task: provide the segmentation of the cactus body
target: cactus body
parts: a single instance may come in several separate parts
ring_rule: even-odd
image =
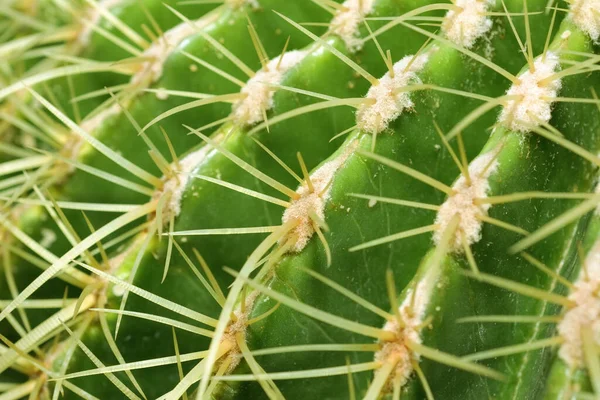
[[[600,395],[598,271],[598,169],[600,165],[600,114],[597,42],[600,31],[598,0],[581,0],[555,5],[544,0],[515,1],[458,0],[454,2],[374,0],[325,1],[227,0],[222,5],[148,1],[38,1],[12,1],[3,9],[1,23],[13,27],[4,37],[0,102],[1,173],[0,256],[0,398],[215,399],[310,398],[337,399],[539,399],[594,398]],[[18,54],[14,44],[27,43]]]

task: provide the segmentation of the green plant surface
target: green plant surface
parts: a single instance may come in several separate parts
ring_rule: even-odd
[[[5,107],[3,120],[19,135],[59,133],[61,146],[24,146],[10,137],[3,147],[13,159],[0,165],[4,178],[0,281],[0,398],[199,399],[325,398],[330,399],[593,398],[600,387],[600,377],[594,333],[596,294],[590,291],[583,306],[578,303],[584,286],[596,285],[597,218],[600,121],[596,46],[599,5],[590,0],[554,5],[542,0],[439,3],[428,1],[305,1],[229,1],[207,13],[215,4],[177,4],[179,11],[148,3],[151,13],[166,25],[201,17],[183,40],[149,62],[112,50],[115,42],[93,35],[94,44],[77,54],[133,76],[128,84],[103,91],[96,89],[117,84],[110,73],[59,77],[47,93],[43,68],[0,90],[0,99],[24,98],[28,108]],[[133,1],[110,9],[137,31],[147,16]],[[84,122],[60,105],[86,92],[93,95]],[[35,115],[53,118],[45,132],[16,121],[29,121]],[[573,347],[583,354],[575,365],[564,356]]]
[[[106,156],[106,151],[99,151],[88,144],[84,144],[79,132],[66,131],[67,148],[83,146],[73,161],[88,168],[71,170],[70,166],[59,159],[57,163],[43,166],[51,171],[50,183],[56,182],[50,192],[55,199],[66,201],[116,204],[120,203],[133,204],[146,200],[153,189],[130,191],[114,186],[114,178],[108,181],[90,174],[90,168],[125,179],[136,181],[136,177],[125,173],[123,166]],[[182,104],[183,99],[175,97],[165,100],[158,99],[156,93],[140,93],[131,99],[120,100],[120,104],[127,108],[129,115],[119,111],[119,105],[115,103],[117,114],[106,117],[94,131],[94,138],[127,158],[147,177],[160,172],[146,151],[139,151],[144,142],[128,119],[132,118],[139,125],[143,125],[158,114]],[[234,92],[237,86],[201,65],[193,71],[189,68],[194,62],[180,52],[172,52],[163,67],[163,74],[153,87],[177,90],[190,89],[188,82],[195,82],[192,93],[215,92],[220,85],[224,93]],[[44,232],[54,232],[56,239],[49,250],[55,254],[62,254],[71,246],[52,218],[44,214],[43,208],[29,207],[15,215],[22,214],[18,227],[39,243]],[[177,122],[169,126],[169,119],[161,122],[165,130],[170,132],[171,142],[177,154],[184,153],[199,140],[184,134],[182,123],[194,126],[203,125],[227,115],[227,107],[222,106],[201,114],[193,112],[177,115]],[[247,32],[246,9],[225,10],[206,16],[205,29],[222,40]],[[195,35],[195,40],[185,40],[182,50],[200,57],[213,68],[223,67],[243,78],[240,71],[201,35]],[[23,262],[19,257],[12,262],[24,264],[22,268],[13,266],[17,287],[26,286],[38,274],[38,269]],[[239,60],[259,64],[249,38],[245,41],[237,41],[227,50],[239,53]],[[84,237],[90,230],[79,211],[64,212],[77,234]],[[280,19],[274,15],[266,15],[256,10],[255,15],[265,31],[270,29],[276,32]],[[149,140],[168,154],[167,144],[160,130],[156,126],[148,135]],[[111,218],[111,214],[91,212],[89,216],[93,226],[102,226]],[[282,51],[286,35],[284,30],[266,47],[271,51]],[[42,297],[65,290],[59,286],[50,288]],[[315,15],[303,9],[297,17],[310,19]],[[294,5],[282,6],[281,11],[299,10]],[[159,186],[163,184],[159,178],[155,178],[148,183]],[[263,24],[270,19],[273,24],[269,29]],[[71,158],[71,154],[62,153],[62,157]],[[183,76],[185,84],[178,83]],[[296,35],[304,41],[304,36]],[[89,126],[83,123],[85,130]],[[168,10],[162,12],[172,14]]]

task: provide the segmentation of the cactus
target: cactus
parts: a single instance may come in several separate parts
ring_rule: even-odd
[[[380,0],[225,0],[221,2],[132,0],[11,0],[0,8],[2,70],[0,92],[0,399],[264,399],[407,399],[534,399],[597,398],[600,394],[598,268],[600,245],[600,125],[599,74],[600,2],[596,0],[456,0],[451,2]]]

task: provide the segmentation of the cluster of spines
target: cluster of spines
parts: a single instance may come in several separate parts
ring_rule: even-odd
[[[403,358],[399,353],[405,352],[422,355],[424,357],[431,357],[432,359],[458,366],[476,373],[498,378],[500,376],[489,370],[422,346],[419,340],[415,340],[415,332],[422,329],[429,321],[422,317],[415,323],[410,320],[414,316],[406,316],[407,307],[399,307],[395,298],[394,290],[390,289],[390,305],[394,311],[392,315],[385,313],[387,319],[397,322],[390,323],[382,330],[381,329],[368,330],[365,325],[354,325],[294,301],[260,284],[265,278],[270,278],[278,273],[273,271],[272,268],[281,262],[280,260],[285,254],[303,250],[308,240],[306,232],[317,234],[323,243],[324,249],[328,249],[326,237],[321,230],[325,231],[329,227],[323,210],[329,197],[329,190],[336,190],[333,177],[338,169],[343,166],[349,155],[342,151],[333,161],[336,166],[332,171],[321,173],[328,182],[320,182],[316,189],[312,179],[323,178],[309,175],[302,157],[298,157],[304,174],[304,180],[296,175],[302,183],[302,188],[295,192],[282,186],[233,154],[223,145],[224,142],[219,137],[211,138],[204,135],[202,129],[194,129],[190,127],[190,131],[195,133],[209,143],[216,151],[219,152],[228,159],[253,173],[257,179],[261,180],[266,184],[272,186],[292,198],[288,202],[233,184],[219,178],[199,177],[205,180],[212,179],[212,183],[217,183],[230,189],[235,189],[263,200],[268,199],[291,210],[293,205],[303,203],[303,197],[316,197],[317,201],[309,201],[309,207],[296,207],[301,210],[295,212],[289,212],[287,218],[284,213],[283,225],[280,227],[250,227],[245,229],[230,229],[229,233],[261,233],[262,232],[272,232],[271,234],[250,257],[238,275],[236,282],[232,288],[226,300],[217,282],[210,278],[212,274],[208,268],[203,268],[210,281],[205,287],[210,288],[221,307],[225,310],[218,322],[188,309],[178,309],[180,313],[194,319],[199,322],[206,323],[211,326],[216,323],[217,333],[220,325],[223,336],[220,342],[212,341],[217,344],[210,347],[213,349],[212,354],[209,351],[207,359],[203,361],[177,385],[173,392],[166,396],[167,398],[176,398],[185,393],[186,389],[203,375],[204,377],[199,393],[202,393],[205,389],[218,390],[218,385],[215,385],[216,379],[211,385],[205,377],[209,376],[213,368],[206,368],[206,364],[214,363],[218,359],[229,353],[230,357],[224,357],[224,360],[215,365],[218,376],[229,373],[230,365],[234,365],[232,360],[243,356],[252,371],[252,376],[243,376],[236,378],[241,379],[259,380],[262,388],[268,395],[276,397],[282,393],[273,382],[277,375],[274,373],[265,373],[260,364],[257,363],[246,344],[245,338],[238,333],[244,333],[242,328],[235,328],[236,324],[243,326],[250,325],[250,322],[260,322],[248,317],[251,311],[253,300],[249,302],[244,299],[253,298],[253,296],[245,292],[248,285],[301,312],[307,312],[309,315],[318,316],[325,322],[333,321],[335,325],[362,334],[370,332],[369,337],[377,337],[382,342],[382,349],[376,355],[377,360],[375,362],[367,363],[369,365],[349,366],[345,370],[342,368],[336,370],[342,374],[377,369],[374,380],[366,394],[368,398],[376,398],[381,393],[393,389],[395,394],[399,392],[399,386],[396,381],[404,383],[414,369],[416,375],[423,380],[424,375],[418,363],[418,356],[408,362],[398,363]],[[344,145],[350,152],[358,151],[360,155],[396,169],[414,178],[420,179],[447,194],[450,199],[458,197],[475,197],[473,200],[482,200],[481,197],[487,196],[489,189],[487,182],[489,175],[495,172],[497,167],[495,159],[502,150],[505,145],[501,140],[491,148],[482,157],[492,155],[487,162],[481,162],[481,158],[466,166],[466,153],[468,152],[462,148],[460,149],[461,162],[456,154],[453,154],[453,159],[457,160],[457,165],[463,176],[462,178],[465,182],[457,182],[451,187],[440,182],[437,182],[432,178],[423,175],[422,173],[371,152],[367,149],[376,150],[375,135],[379,134],[386,129],[377,129],[377,132],[371,132],[369,129],[365,129],[365,133],[373,135],[373,140],[365,147],[365,140],[362,134],[364,132],[354,133]],[[439,208],[440,213],[444,208],[450,208],[450,218],[443,218],[438,216],[440,222],[437,221],[433,226],[415,229],[413,232],[405,232],[392,238],[354,247],[354,250],[364,249],[379,244],[390,242],[391,240],[399,239],[417,234],[434,231],[436,232],[437,248],[431,260],[426,260],[433,265],[439,264],[444,257],[446,252],[452,253],[456,251],[463,253],[476,274],[476,277],[484,281],[486,276],[479,273],[469,246],[479,241],[481,227],[477,225],[474,230],[472,221],[467,227],[462,214],[457,218],[455,213],[453,215],[451,202],[446,202]],[[170,207],[165,208],[164,205],[170,203],[169,194],[157,198],[157,200],[141,209],[136,209],[124,217],[114,221],[114,224],[102,234],[107,233],[116,226],[119,226],[143,214],[156,213],[157,224],[154,224],[147,229],[145,239],[139,242],[128,257],[132,261],[129,282],[103,274],[101,270],[85,263],[81,263],[81,266],[124,288],[120,295],[131,291],[174,311],[177,308],[176,304],[168,304],[164,298],[152,297],[153,294],[131,285],[136,270],[142,261],[141,258],[153,244],[153,237],[155,233],[159,233],[165,228],[162,226],[163,221],[167,221],[167,226],[170,226],[170,231],[173,231],[173,219],[175,218],[168,213],[172,211]],[[436,48],[432,46],[428,49],[419,50],[419,55],[410,57],[402,65],[402,71],[395,71],[391,64],[390,56],[384,57],[384,64],[388,67],[390,75],[401,75],[400,72],[406,73],[409,68],[415,66],[418,71],[427,58],[422,58]],[[516,106],[511,102],[517,102],[518,99],[508,96],[518,96],[518,90],[510,89],[507,97],[492,105],[505,105],[505,109],[525,106],[521,114],[510,111],[511,115],[523,115],[531,116],[529,112],[533,108],[533,113],[544,116],[544,110],[541,113],[536,112],[540,105],[534,104],[533,107],[529,107],[527,101],[523,101]],[[465,220],[473,220],[479,218],[481,222],[488,222],[519,233],[526,233],[524,230],[487,216],[486,212],[489,207],[483,206],[477,207],[483,212],[464,211],[469,215]],[[565,141],[560,139],[561,135],[550,131],[547,119],[539,121],[539,126],[533,126],[531,129],[523,128],[522,130],[510,125],[508,127],[519,131],[532,131],[541,135],[554,134],[555,136],[548,138],[565,146]],[[375,80],[365,69],[357,66],[348,56],[345,56],[338,51],[343,61],[355,67],[358,67],[357,72],[362,73],[375,87],[379,85],[379,80]],[[568,149],[597,164],[597,157],[575,144],[566,143]],[[181,177],[176,172],[170,176],[168,182],[189,182],[190,169],[183,169],[185,176]],[[401,304],[413,306],[419,303],[419,300],[415,300],[417,289],[408,290],[406,298]],[[407,81],[402,83],[404,85],[408,83],[415,85],[415,90],[430,89],[432,85],[428,87],[426,83],[419,87],[422,83],[416,77],[409,76]],[[222,229],[219,233],[217,230],[206,229],[194,232],[180,233],[182,236],[226,233],[227,229]],[[412,106],[410,98],[407,103],[405,96],[397,95],[398,114],[405,108]],[[176,247],[176,251],[180,251],[186,262],[189,263],[191,267],[194,263],[186,257],[179,244],[169,239],[168,248],[173,251],[173,247]],[[592,67],[595,64],[594,56],[590,56],[589,66],[581,67],[583,63],[575,64],[579,67],[570,71],[571,73],[587,72],[587,67]],[[62,258],[56,261],[52,261],[55,272],[67,266],[71,260]],[[370,100],[368,95],[366,100],[354,102],[364,108],[371,106],[380,99],[376,95]],[[369,201],[384,202],[394,200],[380,196],[356,195],[368,198]],[[259,272],[259,276],[250,282],[250,273],[258,267],[259,262],[264,262],[264,265]],[[459,144],[461,139],[460,133],[462,129],[456,127],[446,137],[459,137]],[[309,371],[300,371],[295,375],[291,372],[287,376],[290,377],[310,377]],[[280,243],[266,260],[261,260],[271,246]],[[80,250],[95,243],[87,239],[79,243]],[[222,134],[228,135],[234,129],[233,125],[224,126]],[[416,202],[410,202],[405,200],[395,199],[396,202],[402,205],[418,205]],[[522,128],[525,123],[527,128],[529,128],[532,120],[517,119]],[[131,398],[137,395],[121,386],[124,395]],[[393,385],[387,384],[390,376],[398,376],[404,379],[395,380]],[[438,210],[434,205],[421,204],[420,206],[425,209]],[[454,95],[460,91],[450,88],[434,88],[442,92],[454,90]],[[483,185],[471,190],[474,181],[483,180],[481,183]],[[268,118],[263,118],[262,128],[269,128]],[[515,76],[513,82],[517,86],[527,79],[522,80]],[[255,317],[256,319],[266,318],[276,309],[274,308],[263,316]],[[336,99],[327,99],[335,104],[352,104],[352,102],[335,102]],[[459,124],[463,124],[463,129],[474,120],[468,118],[466,123],[462,121]],[[468,55],[477,55],[461,48],[456,51],[462,51]],[[505,124],[504,111],[498,125]],[[541,107],[547,107],[552,101],[544,99],[544,104]],[[123,308],[125,303],[123,301],[119,315],[126,315]],[[428,389],[425,379],[423,385],[429,396],[431,389]],[[348,296],[351,294],[347,290],[344,293],[343,288],[338,287],[338,290]],[[578,196],[577,194],[571,194],[575,198],[587,198],[584,194]],[[529,56],[528,60],[535,69],[535,61]],[[393,122],[398,115],[388,118],[387,122]],[[377,111],[370,113],[377,118],[381,118]],[[484,34],[489,28],[483,29],[481,26],[477,28]],[[428,34],[436,40],[444,40],[438,36]],[[471,193],[462,193],[466,185]],[[383,349],[393,346],[396,350],[388,351]],[[172,320],[162,321],[173,325],[176,322]],[[410,369],[399,369],[399,365],[405,365]],[[101,239],[101,235],[92,236],[97,241]],[[260,45],[257,46],[259,56],[264,53],[260,50]],[[480,359],[484,357],[474,355],[471,359]],[[300,217],[294,217],[298,212],[309,215],[301,215]],[[58,322],[55,318],[52,325],[58,327]],[[346,11],[343,4],[339,12],[342,13]],[[397,339],[404,343],[396,345],[394,341]],[[403,337],[402,332],[410,331],[411,333]],[[530,194],[525,198],[535,198],[535,194]],[[47,200],[42,202],[47,205],[54,203]],[[549,234],[550,230],[542,230],[542,234]],[[327,258],[327,265],[332,262],[329,255]],[[322,371],[323,374],[333,372],[326,369]],[[348,8],[354,13],[353,6],[351,3]],[[175,362],[180,362],[180,357],[176,355]],[[12,232],[19,232],[18,228],[13,227]],[[119,387],[114,378],[108,378]],[[418,61],[415,66],[415,61],[420,57],[424,62]],[[268,82],[277,86],[280,82]],[[388,287],[395,286],[389,283],[391,279],[388,279]],[[556,97],[554,92],[550,93],[550,97]],[[526,41],[528,46],[531,46],[531,40]],[[78,310],[85,311],[85,307],[82,309],[80,304]],[[590,201],[597,201],[595,197],[590,198]],[[280,373],[279,376],[285,377],[286,373]],[[552,66],[549,74],[555,72]],[[88,299],[89,293],[81,299]],[[370,114],[367,112],[359,113],[359,115]],[[117,357],[121,363],[125,362],[118,356]],[[562,101],[568,102],[570,99],[564,98]],[[340,348],[350,349],[350,347],[344,347],[342,344]],[[536,78],[538,81],[548,77]],[[224,377],[223,379],[235,379],[231,377]],[[455,15],[451,15],[452,19],[458,18]],[[201,255],[198,259],[202,266]],[[325,47],[330,49],[325,43],[321,43]],[[266,110],[260,112],[266,116]],[[363,128],[359,119],[359,128]],[[362,143],[358,145],[356,143],[360,139]],[[487,18],[482,18],[488,25]],[[505,75],[512,76],[504,70]],[[481,110],[478,109],[473,112],[475,114]],[[303,224],[308,225],[301,230]],[[5,226],[11,226],[8,221]],[[458,232],[464,233],[464,235],[458,235]],[[241,294],[242,300],[237,300]],[[20,237],[26,239],[26,236],[21,235]],[[195,274],[201,278],[202,274]],[[560,194],[556,194],[556,197],[561,197]],[[135,386],[135,377],[132,380]],[[77,130],[74,126],[69,128]],[[95,361],[97,367],[101,366]],[[158,317],[153,318],[158,322]],[[483,204],[491,204],[484,201]],[[320,204],[316,208],[314,204]],[[382,358],[381,354],[387,355]],[[44,103],[43,99],[37,96]],[[540,126],[548,129],[541,129]],[[546,50],[544,51],[544,56],[546,55]],[[515,95],[511,91],[517,92]],[[299,243],[304,243],[304,245],[299,245]],[[228,335],[233,335],[227,339]],[[71,341],[76,344],[76,340]],[[20,354],[15,350],[15,354]],[[168,235],[172,238],[173,234]],[[459,43],[464,46],[465,43]],[[393,105],[394,102],[388,102]],[[168,267],[168,261],[165,267]]]

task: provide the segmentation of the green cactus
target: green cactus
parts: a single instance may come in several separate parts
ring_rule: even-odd
[[[599,73],[600,1],[431,0],[255,0],[193,1],[115,0],[11,0],[0,6],[0,57],[0,399],[358,399],[591,399],[600,397],[599,203],[600,129]]]

